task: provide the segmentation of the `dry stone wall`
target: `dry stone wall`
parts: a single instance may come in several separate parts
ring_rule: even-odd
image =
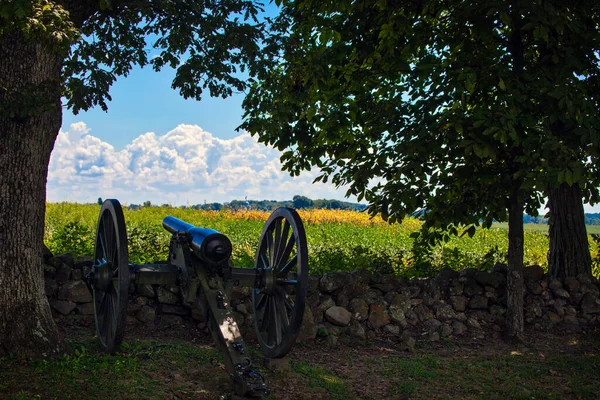
[[[506,266],[499,264],[491,271],[465,270],[458,272],[446,269],[432,279],[408,280],[388,275],[374,275],[362,268],[351,273],[335,272],[309,278],[307,304],[299,339],[305,341],[319,340],[330,344],[363,342],[368,339],[385,338],[396,341],[405,348],[413,348],[417,340],[435,341],[444,338],[467,336],[482,339],[499,337],[503,328],[506,309]],[[597,278],[582,276],[562,280],[548,279],[540,266],[530,266],[525,269],[525,319],[528,329],[546,330],[563,329],[578,331],[600,325],[600,286]],[[47,255],[43,266],[46,292],[55,315],[80,318],[93,318],[92,298],[82,278],[91,269],[92,259],[64,254],[54,257]],[[206,325],[200,309],[181,306],[178,286],[138,285],[131,284],[128,323],[162,327],[194,323],[202,330]],[[234,288],[230,297],[235,317],[247,341],[254,337],[251,295],[249,288]]]

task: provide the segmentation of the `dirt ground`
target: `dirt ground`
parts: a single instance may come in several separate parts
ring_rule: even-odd
[[[258,346],[251,342],[247,343],[254,363],[263,374],[272,394],[266,398],[295,400],[316,399],[450,399],[459,398],[486,399],[490,398],[507,399],[517,398],[600,399],[600,331],[594,330],[576,333],[557,330],[553,333],[527,331],[522,344],[510,344],[488,337],[484,339],[452,338],[436,342],[418,341],[414,353],[401,349],[396,340],[374,340],[362,345],[353,346],[341,345],[331,347],[320,341],[308,344],[297,344],[286,358],[273,371],[266,367]],[[144,371],[143,376],[130,378],[138,388],[147,388],[147,381],[158,382],[146,396],[142,392],[120,393],[122,398],[223,399],[231,397],[232,385],[223,365],[218,361],[210,335],[191,326],[156,328],[132,324],[127,327],[125,343],[130,343],[129,352],[134,348],[139,370]],[[72,340],[92,343],[94,323],[61,321],[60,326],[66,336]],[[159,352],[156,348],[174,346],[168,343],[176,343],[183,348],[181,357],[167,351]],[[203,349],[214,355],[206,365],[200,356],[187,356]]]

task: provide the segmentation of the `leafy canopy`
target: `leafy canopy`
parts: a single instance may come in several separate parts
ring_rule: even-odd
[[[109,89],[118,76],[127,76],[134,66],[150,66],[157,71],[169,66],[177,71],[172,86],[186,98],[200,99],[205,89],[213,96],[226,97],[245,88],[247,78],[256,74],[254,63],[258,56],[268,19],[260,18],[263,3],[246,0],[59,0],[8,0],[0,3],[0,36],[18,29],[33,40],[50,40],[57,51],[65,55],[62,77],[63,93],[67,106],[75,113],[97,106],[107,110],[107,101],[111,100]]]
[[[415,211],[427,209],[428,227],[444,227],[453,222],[490,225],[493,219],[506,220],[510,201],[523,205],[534,215],[550,185],[564,183],[581,185],[587,201],[598,202],[599,170],[599,60],[600,32],[598,25],[600,5],[594,1],[567,2],[554,0],[528,2],[437,0],[415,2],[283,0],[282,15],[278,21],[279,34],[268,40],[279,43],[264,59],[258,83],[252,87],[244,103],[246,120],[242,126],[283,152],[283,166],[293,174],[316,167],[322,174],[316,179],[349,186],[348,194],[369,200],[370,211],[394,222]]]

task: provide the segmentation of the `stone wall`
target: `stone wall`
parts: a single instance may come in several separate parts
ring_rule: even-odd
[[[367,339],[384,338],[396,341],[402,346],[412,348],[417,340],[435,341],[440,339],[464,336],[483,339],[499,337],[503,327],[506,308],[506,266],[499,264],[490,273],[472,269],[461,271],[443,270],[435,278],[419,280],[399,279],[393,276],[374,275],[363,269],[348,273],[336,272],[309,278],[307,305],[299,340],[304,341],[321,340],[333,345],[337,343],[361,342]],[[530,266],[525,269],[525,319],[528,329],[546,330],[563,329],[577,331],[600,325],[600,287],[597,279],[583,276],[561,280],[548,279],[540,266]],[[59,315],[93,319],[92,297],[81,277],[89,271],[92,261],[90,257],[73,258],[69,253],[54,257],[46,257],[44,268],[47,295],[54,313]],[[132,284],[128,312],[128,323],[152,326],[167,326],[175,324],[195,324],[202,330],[205,326],[204,317],[198,309],[181,306],[178,287],[165,287],[154,285],[137,285]],[[245,338],[251,340],[254,336],[252,306],[249,288],[234,288],[231,297],[231,305]]]

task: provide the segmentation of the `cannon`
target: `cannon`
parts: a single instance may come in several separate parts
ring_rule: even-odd
[[[198,306],[206,317],[207,324],[218,350],[223,357],[226,370],[232,379],[237,396],[262,397],[270,393],[262,375],[253,367],[238,326],[234,320],[230,303],[231,289],[235,286],[251,287],[255,332],[262,351],[267,358],[280,358],[287,354],[297,339],[304,312],[308,275],[306,234],[302,222],[296,210],[284,207],[276,209],[268,218],[260,237],[253,268],[237,268],[231,263],[232,244],[228,237],[212,229],[196,227],[171,216],[164,218],[163,227],[172,234],[169,246],[169,262],[150,264],[128,264],[128,242],[124,217],[120,203],[114,199],[104,200],[99,216],[92,269],[85,279],[92,294],[97,334],[101,346],[106,352],[113,353],[119,350],[123,340],[129,289],[132,279],[137,284],[179,285],[182,304],[189,307]]]

